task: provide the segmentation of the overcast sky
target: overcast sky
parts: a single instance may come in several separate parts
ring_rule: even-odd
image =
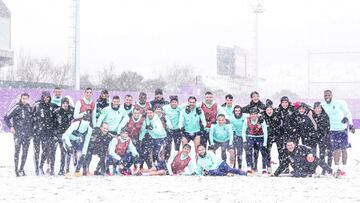
[[[199,71],[206,71],[214,74],[216,70],[216,45],[232,46],[236,45],[248,51],[252,50],[254,46],[254,19],[249,0],[97,0],[82,0],[80,9],[81,33],[81,67],[83,72],[87,67],[93,73],[112,63],[120,70],[127,69],[142,71],[146,73],[152,72],[149,68],[162,70],[173,64],[191,64]],[[264,6],[265,12],[259,15],[259,68],[260,76],[264,78],[282,73],[286,75],[299,71],[306,76],[307,72],[300,70],[307,68],[308,51],[360,51],[360,0],[264,0]],[[48,56],[58,62],[65,62],[69,54],[69,32],[70,0],[3,0],[12,12],[12,43],[15,54],[22,50],[35,56]],[[353,76],[350,80],[355,80],[357,76]],[[275,83],[279,86],[287,84]],[[267,82],[274,82],[270,78]]]

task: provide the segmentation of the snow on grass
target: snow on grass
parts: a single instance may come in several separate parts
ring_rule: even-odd
[[[261,177],[245,177],[241,176],[227,177],[170,176],[164,177],[151,177],[147,176],[135,177],[124,177],[120,176],[104,177],[95,176],[66,179],[62,176],[51,177],[47,176],[36,177],[34,173],[32,144],[30,148],[28,160],[25,168],[28,176],[18,178],[14,176],[13,157],[13,142],[12,135],[7,133],[0,134],[0,202],[117,202],[210,202],[308,202],[351,202],[360,201],[360,132],[349,137],[353,147],[349,150],[349,161],[347,173],[347,177],[343,179],[328,178],[324,177],[319,178]],[[58,172],[59,159],[57,159],[56,172]],[[93,159],[92,170],[95,163],[98,159]],[[273,150],[275,158],[277,150]]]

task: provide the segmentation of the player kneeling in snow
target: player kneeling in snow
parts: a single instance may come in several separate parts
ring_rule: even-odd
[[[159,175],[169,175],[167,174],[174,175],[195,175],[195,166],[190,157],[189,154],[191,150],[191,146],[189,144],[185,144],[183,147],[182,151],[179,151],[171,155],[170,160],[169,158],[170,167],[168,168],[172,169],[169,171],[165,161],[159,161],[161,162],[155,164],[155,167],[152,168],[147,170],[145,169],[142,170],[142,175],[148,175],[152,176]],[[162,156],[166,155],[162,152]]]
[[[106,169],[107,175],[111,175],[109,170],[109,166],[112,165],[119,165],[120,174],[127,175],[137,174],[139,170],[140,165],[139,164],[139,155],[129,136],[126,128],[122,128],[120,136],[113,138],[109,145],[109,154],[106,160]],[[130,167],[134,164],[136,164],[136,170],[132,172],[131,173]]]
[[[330,174],[332,173],[332,169],[325,162],[314,155],[313,150],[309,147],[302,145],[296,145],[296,144],[293,140],[289,140],[288,142],[287,140],[286,146],[287,150],[286,151],[287,155],[286,159],[282,160],[280,163],[280,165],[276,171],[275,170],[274,176],[279,176],[284,169],[285,169],[290,163],[294,170],[292,173],[292,177],[305,177],[312,176],[315,172],[317,166],[319,166]]]
[[[222,176],[226,175],[230,176],[234,174],[242,175],[246,175],[246,172],[241,171],[241,170],[230,167],[226,162],[221,160],[211,151],[206,151],[205,147],[203,145],[199,145],[197,149],[198,155],[199,157],[197,161],[197,174],[200,175]]]

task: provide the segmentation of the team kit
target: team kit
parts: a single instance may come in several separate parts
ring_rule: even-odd
[[[191,95],[184,103],[180,103],[177,95],[170,96],[168,100],[163,97],[163,89],[155,89],[155,98],[149,102],[146,93],[140,92],[136,101],[131,94],[121,99],[118,95],[110,98],[108,90],[102,90],[98,100],[93,99],[93,92],[91,88],[85,89],[83,98],[73,105],[72,99],[67,96],[62,98],[62,88],[55,87],[52,94],[48,91],[43,91],[40,99],[33,104],[29,104],[30,94],[22,93],[18,102],[6,113],[4,120],[14,138],[15,151],[14,155],[15,173],[17,177],[25,176],[25,166],[31,141],[33,142],[34,152],[35,176],[47,175],[54,176],[76,177],[97,175],[102,176],[120,175],[125,176],[195,175],[200,176],[289,176],[294,177],[333,176],[337,177],[346,176],[349,143],[348,132],[355,133],[351,113],[343,100],[334,100],[331,90],[324,90],[324,100],[310,104],[299,102],[291,102],[287,96],[281,97],[278,107],[269,98],[263,103],[258,92],[251,92],[249,104],[242,106],[234,103],[232,94],[227,94],[223,102],[217,103],[212,92],[206,92],[201,100]],[[60,168],[55,173],[56,149],[60,149]],[[274,143],[277,147],[278,160],[271,159],[271,150]],[[89,169],[93,156],[97,156],[99,160],[95,168]],[[261,164],[257,163],[261,153]],[[318,166],[322,169],[319,174]]]

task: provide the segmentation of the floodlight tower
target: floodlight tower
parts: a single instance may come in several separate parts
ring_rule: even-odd
[[[254,31],[255,35],[254,46],[254,68],[255,84],[255,88],[257,91],[258,87],[258,83],[259,79],[258,74],[258,66],[259,62],[258,55],[258,40],[258,31],[259,33],[258,22],[259,14],[263,13],[264,11],[263,6],[264,8],[264,4],[262,0],[250,0],[250,4],[255,15],[255,25]]]
[[[79,30],[80,22],[80,0],[70,0],[71,5],[70,6],[70,22],[71,20],[70,27],[70,36],[69,41],[70,39],[69,48],[70,52],[69,63],[71,65],[73,72],[74,77],[73,82],[74,88],[77,90],[81,89],[80,88],[80,32],[79,34],[80,28]]]

